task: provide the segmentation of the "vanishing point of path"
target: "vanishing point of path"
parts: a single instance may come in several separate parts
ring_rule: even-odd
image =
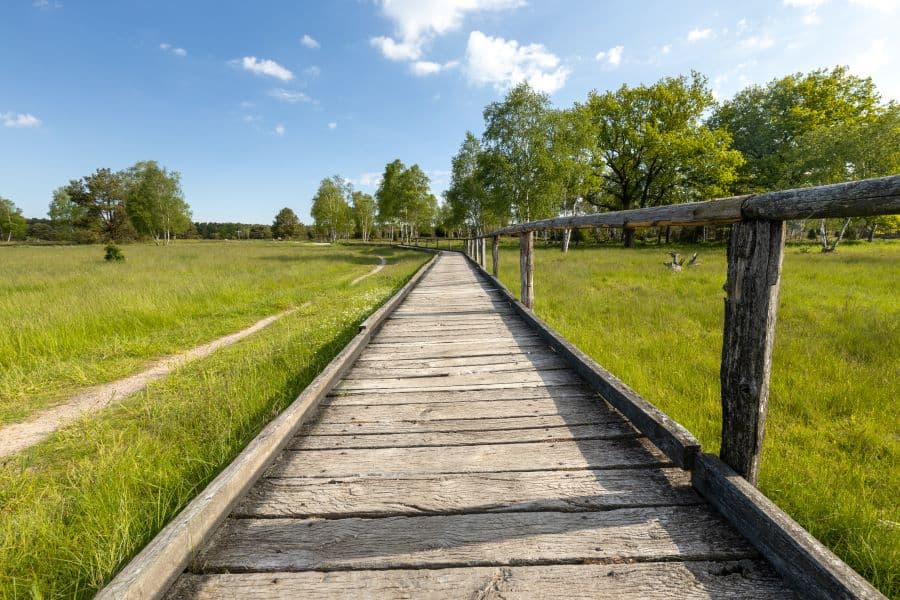
[[[383,327],[323,405],[316,420],[295,437],[263,477],[252,487],[169,592],[169,598],[396,598],[545,598],[789,598],[794,596],[767,562],[692,489],[689,473],[675,467],[623,417],[590,390],[507,305],[460,255],[444,253]]]

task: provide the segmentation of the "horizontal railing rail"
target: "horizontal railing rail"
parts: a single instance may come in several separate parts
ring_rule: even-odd
[[[814,218],[845,218],[900,214],[900,174],[886,177],[815,187],[779,191],[699,202],[547,219],[517,224],[466,238],[462,251],[487,271],[486,240],[492,239],[492,274],[497,279],[499,271],[499,240],[502,235],[520,235],[520,302],[529,310],[534,306],[534,232],[539,231],[605,227],[632,228],[662,226],[731,225],[727,254],[725,317],[720,377],[723,420],[721,459],[752,484],[756,485],[766,420],[771,366],[785,236],[784,221]]]

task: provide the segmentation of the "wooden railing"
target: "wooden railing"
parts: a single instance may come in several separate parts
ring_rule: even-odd
[[[463,252],[486,270],[486,239],[492,239],[492,274],[498,277],[500,236],[518,234],[520,239],[520,299],[525,308],[532,309],[534,302],[534,231],[606,227],[691,226],[733,224],[727,249],[727,268],[724,331],[720,376],[722,407],[722,441],[720,455],[723,461],[755,486],[757,481],[767,410],[771,364],[785,234],[784,221],[813,218],[840,218],[900,214],[900,174],[887,177],[830,185],[659,207],[555,218],[518,224],[466,239]]]

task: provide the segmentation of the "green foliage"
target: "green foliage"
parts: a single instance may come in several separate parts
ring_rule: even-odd
[[[0,241],[10,241],[13,239],[20,239],[24,238],[27,230],[27,224],[20,209],[10,200],[0,196]]]
[[[357,191],[353,191],[351,196],[352,200],[352,212],[357,234],[361,237],[363,241],[368,241],[374,227],[376,214],[376,204],[372,195]]]
[[[550,151],[553,123],[551,117],[549,96],[537,92],[526,83],[521,83],[510,90],[502,101],[489,104],[484,111],[485,130],[482,138],[483,150],[480,156],[481,178],[493,210],[497,215],[509,215],[520,223],[552,215],[559,198],[555,195],[553,158]]]
[[[140,161],[123,173],[127,188],[126,197],[126,210],[132,226],[140,235],[153,237],[158,244],[162,239],[167,246],[172,234],[180,234],[187,230],[191,223],[191,212],[184,199],[180,184],[180,174],[161,167],[154,161]]]
[[[401,239],[407,240],[422,231],[430,230],[434,225],[437,214],[437,200],[430,192],[430,180],[416,163],[408,168],[398,159],[386,165],[383,176],[375,195],[378,211],[378,217],[381,223],[399,229]]]
[[[126,203],[128,192],[128,182],[125,172],[114,172],[107,168],[99,168],[93,174],[78,180],[72,180],[64,190],[73,203],[80,207],[83,214],[79,226],[98,233],[104,240],[120,242],[132,238],[135,232],[127,214]]]
[[[120,262],[125,260],[125,256],[122,252],[120,247],[113,243],[110,243],[105,246],[105,250],[104,259],[109,262]]]
[[[481,232],[500,224],[500,220],[495,217],[488,202],[487,193],[485,189],[483,174],[480,170],[479,163],[482,152],[480,140],[471,132],[467,131],[464,141],[451,162],[451,179],[449,188],[445,192],[446,211],[441,216],[442,226],[446,229],[456,229],[464,226],[473,232]]]
[[[291,208],[285,207],[278,212],[271,227],[270,237],[289,239],[297,237],[302,232],[302,224],[296,214]]]
[[[710,129],[701,122],[704,114],[714,103],[705,77],[695,72],[690,79],[683,76],[663,79],[652,85],[642,85],[631,88],[625,85],[615,92],[592,93],[582,110],[586,110],[594,128],[595,148],[602,181],[600,193],[591,200],[604,208],[620,210],[707,199],[727,193],[736,176],[736,169],[742,162],[740,154],[730,148],[730,136],[724,131]]]
[[[66,239],[74,239],[75,231],[76,224],[81,223],[84,219],[86,215],[85,209],[72,201],[71,197],[67,191],[66,187],[60,187],[54,190],[51,202],[48,209],[48,214],[55,229]]]
[[[349,203],[351,194],[351,188],[349,183],[339,175],[322,180],[312,203],[311,214],[315,222],[315,227],[321,234],[333,242],[342,237],[349,237],[352,224],[352,216]]]
[[[745,191],[762,191],[810,185],[826,180],[830,182],[844,179],[839,173],[845,169],[840,163],[841,130],[855,137],[867,130],[864,126],[876,122],[882,110],[880,96],[871,79],[853,76],[845,66],[831,69],[819,69],[806,74],[798,73],[774,80],[765,86],[752,85],[721,105],[710,119],[710,126],[727,130],[733,138],[733,146],[745,156],[745,163],[741,171],[740,188]],[[847,158],[860,157],[858,141],[851,141]],[[878,149],[891,152],[889,146]],[[815,156],[820,151],[824,152],[823,156]],[[826,131],[835,127],[833,134]]]
[[[900,597],[900,537],[895,526],[900,484],[900,414],[897,410],[898,383],[896,373],[900,358],[900,308],[896,293],[896,272],[900,254],[900,242],[846,245],[839,254],[802,253],[809,246],[787,247],[776,333],[767,428],[760,479],[761,490],[889,597]],[[565,255],[552,248],[538,248],[535,262],[535,311],[574,344],[697,436],[706,452],[718,452],[721,422],[719,378],[723,324],[722,286],[726,269],[724,247],[678,247],[684,256],[699,250],[702,266],[674,276],[665,269],[666,251],[655,247],[627,250],[608,247],[577,249]],[[502,247],[500,279],[511,289],[519,289],[518,247]]]

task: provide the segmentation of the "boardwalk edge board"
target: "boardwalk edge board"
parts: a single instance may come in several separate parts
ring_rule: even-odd
[[[694,457],[700,451],[700,443],[692,434],[630,388],[563,337],[518,300],[506,287],[471,258],[467,257],[480,273],[491,281],[515,310],[586,382],[614,407],[622,413],[667,456],[677,465],[685,469],[691,469]]]
[[[743,536],[747,538],[784,578],[791,585],[805,597],[820,599],[886,599],[883,595],[791,518],[768,498],[714,455],[702,453],[697,457],[692,473],[692,484]]]
[[[437,259],[437,254],[413,275],[405,285],[360,325],[359,332],[285,410],[267,425],[221,473],[137,554],[97,595],[96,599],[107,600],[126,598],[141,599],[161,598],[189,564],[201,547],[301,427],[336,383],[343,377],[387,318],[434,265]]]
[[[511,306],[551,344],[591,386],[619,410],[671,460],[692,473],[692,484],[716,510],[750,542],[801,597],[819,599],[887,599],[882,594],[751,484],[715,456],[700,452],[700,444],[687,430],[629,388],[566,340],[517,299],[500,281],[469,256],[467,260],[505,295]]]

